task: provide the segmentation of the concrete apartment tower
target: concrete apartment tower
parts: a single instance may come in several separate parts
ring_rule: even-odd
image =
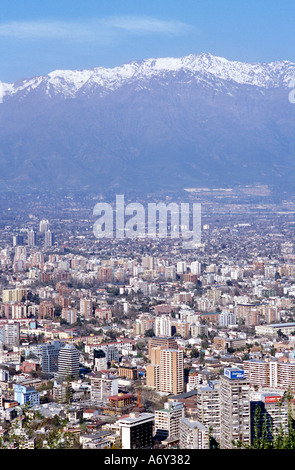
[[[130,413],[129,415],[118,420],[117,423],[120,429],[121,438],[122,444],[122,449],[151,449],[153,444],[153,435],[154,415],[150,413]]]
[[[79,373],[79,353],[75,346],[68,343],[65,347],[61,348],[58,357],[58,374],[61,378],[65,379],[69,376],[74,378],[78,377]]]
[[[244,375],[244,371],[236,368],[229,368],[224,370],[224,375],[220,377],[220,445],[221,449],[234,449],[237,443],[250,444],[251,437],[250,420],[250,398],[249,394],[250,388],[249,382]]]

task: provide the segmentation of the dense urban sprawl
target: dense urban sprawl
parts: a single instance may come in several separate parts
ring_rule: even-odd
[[[51,448],[100,449],[197,449],[275,446],[278,436],[291,438],[295,416],[295,367],[294,204],[288,201],[264,203],[264,194],[257,194],[242,203],[225,197],[222,192],[202,203],[202,244],[193,250],[184,250],[180,239],[95,239],[92,229],[94,219],[89,208],[98,201],[90,197],[86,205],[70,196],[60,199],[57,206],[45,198],[17,199],[11,207],[3,199],[1,204],[0,251],[0,448]]]

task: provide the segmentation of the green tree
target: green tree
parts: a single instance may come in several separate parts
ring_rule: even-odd
[[[244,444],[240,441],[233,444],[236,448],[257,449],[272,449],[276,450],[289,449],[295,449],[295,425],[291,410],[290,401],[293,397],[293,395],[290,388],[289,388],[282,398],[281,407],[284,402],[288,402],[288,418],[287,429],[284,429],[281,422],[278,428],[274,428],[272,423],[266,412],[261,410],[261,409],[257,404],[254,414],[254,435],[253,442],[249,445]]]

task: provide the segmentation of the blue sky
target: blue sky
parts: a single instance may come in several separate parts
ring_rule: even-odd
[[[225,57],[229,59],[253,62],[266,62],[278,60],[290,60],[295,62],[295,0],[113,0],[1,0],[0,13],[0,81],[10,82],[19,79],[48,73],[56,69],[76,69],[91,68],[100,66],[111,67],[135,60],[140,60],[153,57],[181,56],[206,52]]]

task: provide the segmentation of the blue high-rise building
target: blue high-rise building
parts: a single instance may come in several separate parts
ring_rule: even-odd
[[[40,404],[40,396],[39,392],[36,391],[34,387],[27,387],[23,385],[19,384],[15,384],[14,387],[14,399],[20,404],[18,405],[23,405],[36,406]]]

